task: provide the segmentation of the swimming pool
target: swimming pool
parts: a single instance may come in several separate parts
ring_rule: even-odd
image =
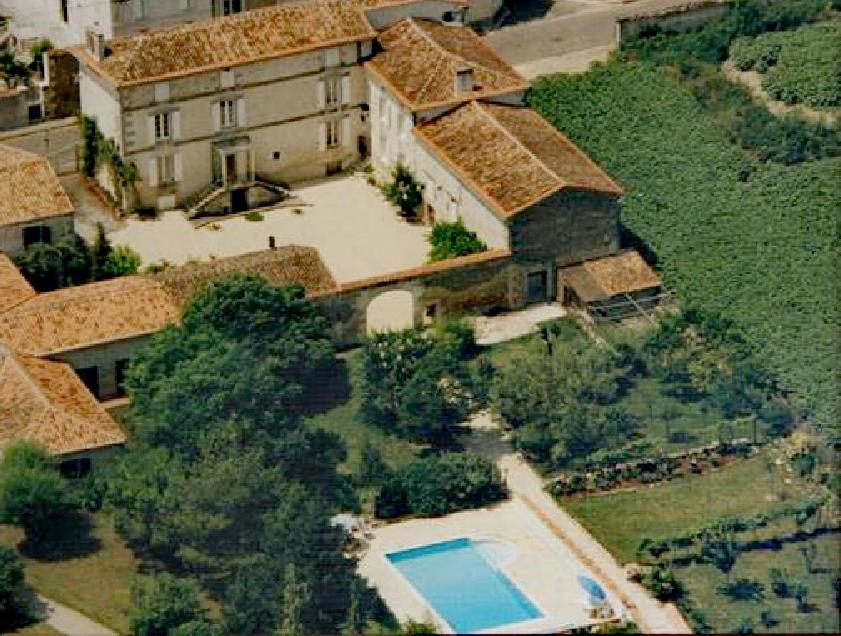
[[[494,628],[539,618],[544,616],[522,591],[484,556],[487,552],[470,539],[462,538],[387,554],[386,557],[445,621],[459,634]]]

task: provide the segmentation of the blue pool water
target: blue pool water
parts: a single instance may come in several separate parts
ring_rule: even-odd
[[[507,577],[503,572],[491,565],[472,540],[464,538],[429,545],[386,555],[389,560],[451,627],[458,633],[467,633],[521,622],[542,617],[541,613],[529,599]]]

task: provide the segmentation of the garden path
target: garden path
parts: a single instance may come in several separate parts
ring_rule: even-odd
[[[47,624],[57,631],[68,636],[118,636],[115,632],[95,622],[78,612],[39,595],[38,600],[42,610],[46,616],[44,620]]]
[[[628,580],[622,567],[602,545],[543,489],[544,481],[513,447],[487,412],[481,412],[473,417],[467,425],[473,430],[465,444],[468,449],[483,455],[495,462],[502,472],[512,496],[524,502],[567,546],[583,564],[589,568],[628,609],[634,621],[644,633],[692,634],[691,630],[675,605],[661,603],[652,597],[643,587]]]

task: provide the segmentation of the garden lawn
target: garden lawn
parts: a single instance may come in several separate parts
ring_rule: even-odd
[[[77,610],[92,619],[120,633],[128,633],[128,614],[130,606],[130,588],[133,578],[138,572],[139,561],[115,532],[107,515],[100,513],[92,516],[93,524],[91,536],[100,543],[91,550],[79,550],[79,556],[57,555],[52,560],[25,557],[26,581],[45,597]],[[19,529],[9,526],[0,526],[0,544],[16,548],[23,536]],[[75,549],[71,544],[66,552]]]
[[[718,518],[731,516],[746,517],[769,512],[787,505],[804,501],[809,492],[809,488],[795,480],[792,484],[785,484],[776,467],[768,471],[764,459],[761,455],[737,462],[708,475],[685,477],[647,487],[642,485],[636,490],[562,500],[559,504],[577,518],[621,563],[635,562],[635,551],[643,538],[660,539],[683,533],[708,524]]]
[[[734,601],[718,593],[717,588],[726,582],[726,576],[710,564],[697,564],[676,570],[678,577],[697,604],[704,612],[715,632],[732,632],[746,619],[752,622],[757,632],[801,633],[839,633],[839,612],[835,604],[834,579],[839,576],[838,549],[838,535],[825,535],[809,542],[817,548],[819,571],[809,572],[800,549],[806,543],[786,544],[778,551],[757,550],[740,554],[730,576],[731,580],[744,577],[759,581],[765,588],[764,598],[758,601]],[[797,612],[795,599],[777,597],[771,590],[769,579],[769,566],[784,569],[792,580],[804,581],[809,591],[809,601],[814,607],[807,613]],[[761,624],[760,616],[763,611],[770,611],[779,623],[771,627]]]
[[[359,413],[361,402],[359,387],[361,372],[359,350],[354,350],[344,356],[345,364],[342,372],[346,374],[345,378],[336,379],[347,386],[346,393],[329,404],[322,402],[313,404],[315,414],[310,416],[307,421],[310,425],[340,435],[347,448],[348,456],[344,463],[340,465],[339,470],[352,476],[359,474],[361,451],[366,442],[378,449],[385,461],[392,470],[400,469],[416,458],[422,447],[366,422]],[[370,512],[370,506],[373,502],[373,491],[369,489],[361,489],[360,493],[366,512]]]
[[[590,154],[629,191],[623,206],[623,222],[655,249],[666,285],[677,293],[683,304],[717,311],[731,319],[788,388],[805,398],[817,422],[831,426],[841,421],[841,398],[838,391],[838,331],[841,327],[838,287],[841,239],[837,230],[837,205],[841,163],[838,159],[786,166],[766,164],[751,167],[749,156],[729,139],[725,131],[674,77],[650,65],[613,61],[580,75],[559,75],[538,80],[530,96],[533,106]]]
[[[44,622],[39,622],[10,633],[16,636],[60,636],[62,632],[59,632]]]

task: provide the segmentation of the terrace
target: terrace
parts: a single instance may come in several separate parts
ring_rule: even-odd
[[[130,219],[108,236],[114,244],[126,244],[139,253],[145,265],[164,261],[177,265],[193,260],[203,261],[267,249],[272,236],[277,246],[294,244],[316,248],[337,282],[341,283],[384,274],[418,266],[426,262],[429,246],[426,240],[427,228],[404,221],[374,186],[358,175],[348,175],[296,186],[290,193],[302,203],[268,208],[255,213],[216,220],[197,227],[179,210],[164,213],[155,220]]]

